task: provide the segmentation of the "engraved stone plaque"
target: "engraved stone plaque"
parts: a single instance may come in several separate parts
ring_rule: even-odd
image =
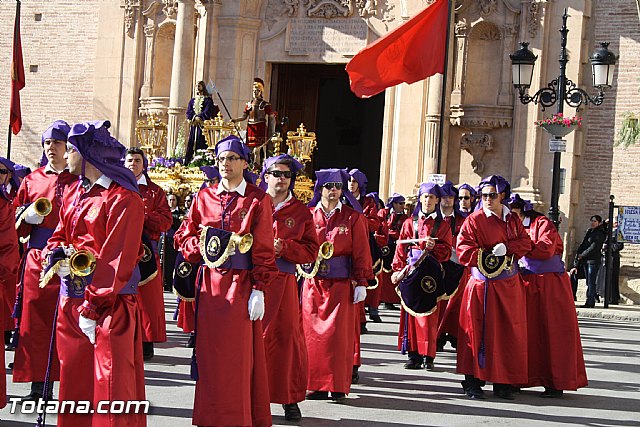
[[[325,60],[344,60],[353,56],[366,45],[367,35],[367,25],[363,19],[335,19],[331,20],[318,18],[307,19],[303,18],[291,19],[288,26],[285,50],[292,56],[305,56],[321,58]]]

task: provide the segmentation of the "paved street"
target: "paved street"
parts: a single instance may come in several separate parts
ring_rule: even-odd
[[[471,401],[462,394],[459,375],[455,375],[455,353],[448,347],[436,357],[436,371],[408,371],[403,369],[404,358],[395,348],[399,312],[380,311],[385,323],[368,325],[370,334],[363,336],[363,364],[360,383],[353,388],[346,405],[317,401],[303,402],[300,406],[304,417],[301,424],[307,426],[346,426],[475,425],[479,424],[528,426],[558,424],[568,425],[623,426],[640,425],[640,311],[616,307],[603,313],[627,320],[581,317],[585,310],[581,310],[580,324],[590,386],[575,393],[569,391],[561,401],[538,398],[541,388],[524,391],[512,402],[494,399],[487,386],[488,399],[484,401]],[[168,333],[169,342],[157,346],[155,359],[146,365],[147,394],[152,406],[148,422],[149,427],[189,427],[194,385],[188,376],[191,351],[183,347],[187,336],[178,331],[171,317],[175,306],[174,298],[165,293],[167,299]],[[0,427],[33,426],[36,416],[11,415],[6,407],[0,414]],[[24,384],[13,384],[7,375],[9,397],[27,395],[28,387]],[[272,405],[274,425],[293,425],[285,421],[280,405]],[[591,309],[588,314],[600,316],[601,309]],[[12,360],[13,354],[7,352],[7,364]],[[47,418],[48,425],[53,425],[54,418]]]

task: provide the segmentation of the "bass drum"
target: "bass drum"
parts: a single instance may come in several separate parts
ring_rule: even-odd
[[[398,286],[397,291],[401,299],[402,305],[407,312],[414,316],[421,317],[429,315],[433,313],[437,307],[437,302],[445,296],[444,277],[444,271],[440,263],[433,256],[429,255],[403,279]]]

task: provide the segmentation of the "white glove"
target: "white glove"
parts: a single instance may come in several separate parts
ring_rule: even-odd
[[[66,277],[70,275],[71,273],[69,262],[69,261],[65,259],[58,262],[60,267],[57,272],[58,275],[61,279]]]
[[[249,298],[248,305],[249,315],[250,321],[262,320],[264,316],[265,309],[264,296],[264,292],[259,290],[253,289]]]
[[[96,331],[95,333],[97,323],[95,320],[89,319],[81,315],[79,317],[79,326],[82,331],[88,338],[91,344],[95,344]]]
[[[505,256],[507,253],[507,248],[505,244],[503,243],[497,243],[493,248],[492,253],[497,256]]]
[[[44,220],[44,216],[41,216],[36,213],[35,209],[34,204],[31,204],[27,209],[24,217],[24,221],[29,224],[36,225],[41,225]]]
[[[365,286],[356,286],[354,289],[354,296],[353,303],[356,304],[365,300],[366,298],[367,293],[366,288]]]

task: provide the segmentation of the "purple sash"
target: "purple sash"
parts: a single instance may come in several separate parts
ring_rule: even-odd
[[[249,270],[253,269],[253,266],[251,256],[251,251],[243,254],[238,252],[232,256],[230,256],[228,260],[217,269],[224,270],[236,269],[243,270]]]
[[[328,279],[349,278],[351,275],[351,256],[339,256],[337,257],[333,257],[327,260],[322,260],[318,269],[317,277],[324,279]]]
[[[477,267],[471,267],[471,273],[473,277],[479,280],[486,281],[495,281],[509,278],[514,276],[518,274],[518,269],[513,267],[510,269],[506,269],[501,272],[497,277],[493,278],[488,278],[483,275]]]
[[[565,273],[565,267],[560,255],[553,255],[551,258],[542,260],[525,257],[521,258],[520,263],[520,272],[524,275],[533,274],[556,273]]]
[[[84,298],[84,293],[85,287],[92,281],[93,274],[84,277],[76,276],[73,278],[67,276],[61,279],[60,295],[72,298]],[[125,286],[120,290],[119,295],[132,294],[136,294],[139,281],[140,281],[140,272],[137,264],[134,269],[131,277]]]
[[[46,246],[48,239],[53,235],[54,229],[33,225],[31,230],[30,237],[28,243],[28,248],[42,249]]]
[[[285,260],[281,258],[276,258],[276,264],[280,272],[286,273],[289,274],[295,274],[296,270],[295,264]]]

